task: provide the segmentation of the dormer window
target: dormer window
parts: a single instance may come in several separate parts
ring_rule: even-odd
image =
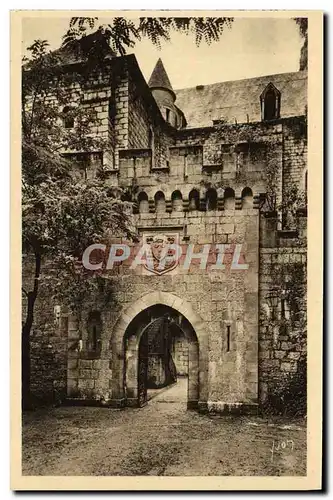
[[[277,88],[271,83],[269,83],[263,92],[260,97],[261,107],[261,116],[263,121],[267,121],[276,119],[280,118],[280,112],[281,94]]]
[[[74,128],[74,118],[71,113],[72,109],[70,106],[65,106],[63,109],[63,123],[65,128],[68,129]]]

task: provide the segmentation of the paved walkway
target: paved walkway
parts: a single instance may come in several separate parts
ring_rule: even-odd
[[[186,377],[178,377],[178,378],[176,383],[161,389],[152,389],[148,390],[148,394],[149,404],[160,402],[177,403],[185,403],[187,400],[187,393],[188,381]]]
[[[289,421],[265,421],[258,418],[213,417],[186,410],[186,402],[169,402],[184,395],[186,379],[180,379],[179,383],[160,393],[143,408],[127,408],[123,410],[111,410],[107,408],[85,407],[62,407],[25,413],[23,421],[23,474],[32,475],[190,475],[304,475],[306,471],[306,429],[303,421],[298,421],[291,425]],[[284,447],[280,444],[284,442],[289,445]]]

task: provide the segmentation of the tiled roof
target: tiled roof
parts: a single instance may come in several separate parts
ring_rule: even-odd
[[[241,123],[261,121],[260,95],[271,81],[281,93],[281,101],[280,114],[281,118],[304,115],[307,102],[307,71],[286,73],[264,76],[255,78],[224,82],[176,90],[176,105],[183,111],[187,121],[187,128],[212,126],[214,120],[222,119],[229,123]]]
[[[70,65],[87,61],[88,51],[92,52],[96,47],[98,51],[98,54],[104,57],[109,57],[116,56],[103,37],[101,37],[97,31],[92,34],[85,36],[80,39],[52,51],[52,55],[56,57],[57,60],[56,65]]]

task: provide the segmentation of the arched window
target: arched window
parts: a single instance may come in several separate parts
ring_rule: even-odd
[[[144,192],[140,192],[138,196],[138,200],[139,210],[140,213],[148,213],[149,211],[149,206],[148,197],[146,193]]]
[[[166,208],[165,196],[164,195],[162,191],[158,191],[155,195],[154,200],[155,198],[155,210],[158,214],[159,213],[165,212]]]
[[[183,209],[183,204],[182,195],[180,191],[178,190],[173,192],[171,197],[172,203],[172,210],[175,211],[182,211]]]
[[[193,189],[189,194],[189,209],[190,211],[199,210],[200,202],[200,197],[199,192],[195,189]]]
[[[271,83],[269,83],[263,92],[260,97],[261,107],[261,112],[262,120],[267,121],[277,119],[280,117],[280,110],[281,94],[277,88]]]
[[[64,126],[66,129],[70,129],[74,127],[74,118],[72,114],[72,108],[69,106],[65,106],[63,109],[63,122]]]
[[[217,193],[215,189],[211,188],[210,187],[207,191],[206,196],[206,210],[216,210],[217,208]]]
[[[228,210],[236,208],[235,207],[235,194],[233,189],[228,187],[228,188],[225,189],[224,196],[224,209]]]
[[[88,350],[92,352],[101,352],[101,342],[102,324],[101,315],[99,311],[90,311],[88,318],[87,326],[88,332]]]
[[[242,208],[252,208],[253,206],[253,195],[252,190],[248,187],[247,187],[243,189],[242,194]]]

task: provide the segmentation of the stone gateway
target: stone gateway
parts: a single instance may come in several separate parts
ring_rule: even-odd
[[[120,259],[121,252],[114,252],[106,281],[112,292],[103,289],[85,301],[79,316],[53,300],[42,281],[31,337],[31,390],[36,402],[60,400],[75,404],[102,404],[117,408],[147,405],[147,391],[174,384],[178,377],[187,377],[187,407],[201,411],[230,412],[254,412],[275,394],[278,381],[290,381],[297,373],[306,353],[304,320],[305,316],[307,147],[306,106],[307,75],[305,71],[218,83],[175,91],[160,58],[147,85],[134,55],[107,58],[100,69],[86,76],[85,84],[63,82],[70,106],[74,103],[95,111],[99,123],[91,132],[105,139],[107,146],[102,152],[66,151],[78,173],[91,180],[102,168],[106,186],[119,186],[132,194],[134,222],[140,242],[132,244],[116,234],[110,244],[130,245],[130,253],[146,245],[151,249],[152,261],[132,267],[133,259]],[[294,312],[295,299],[289,293],[295,267],[304,275],[303,291],[297,300],[297,316]],[[304,201],[291,214],[287,209],[288,194],[293,188],[302,193]],[[168,244],[185,249],[177,262],[165,249]],[[80,71],[80,60],[63,65],[63,74]],[[28,279],[28,265],[23,265],[23,280]],[[56,103],[58,97],[49,94],[48,99]],[[85,171],[77,167],[79,155]],[[66,123],[64,127],[75,128],[75,123]],[[186,261],[186,252],[191,252],[191,259]]]

